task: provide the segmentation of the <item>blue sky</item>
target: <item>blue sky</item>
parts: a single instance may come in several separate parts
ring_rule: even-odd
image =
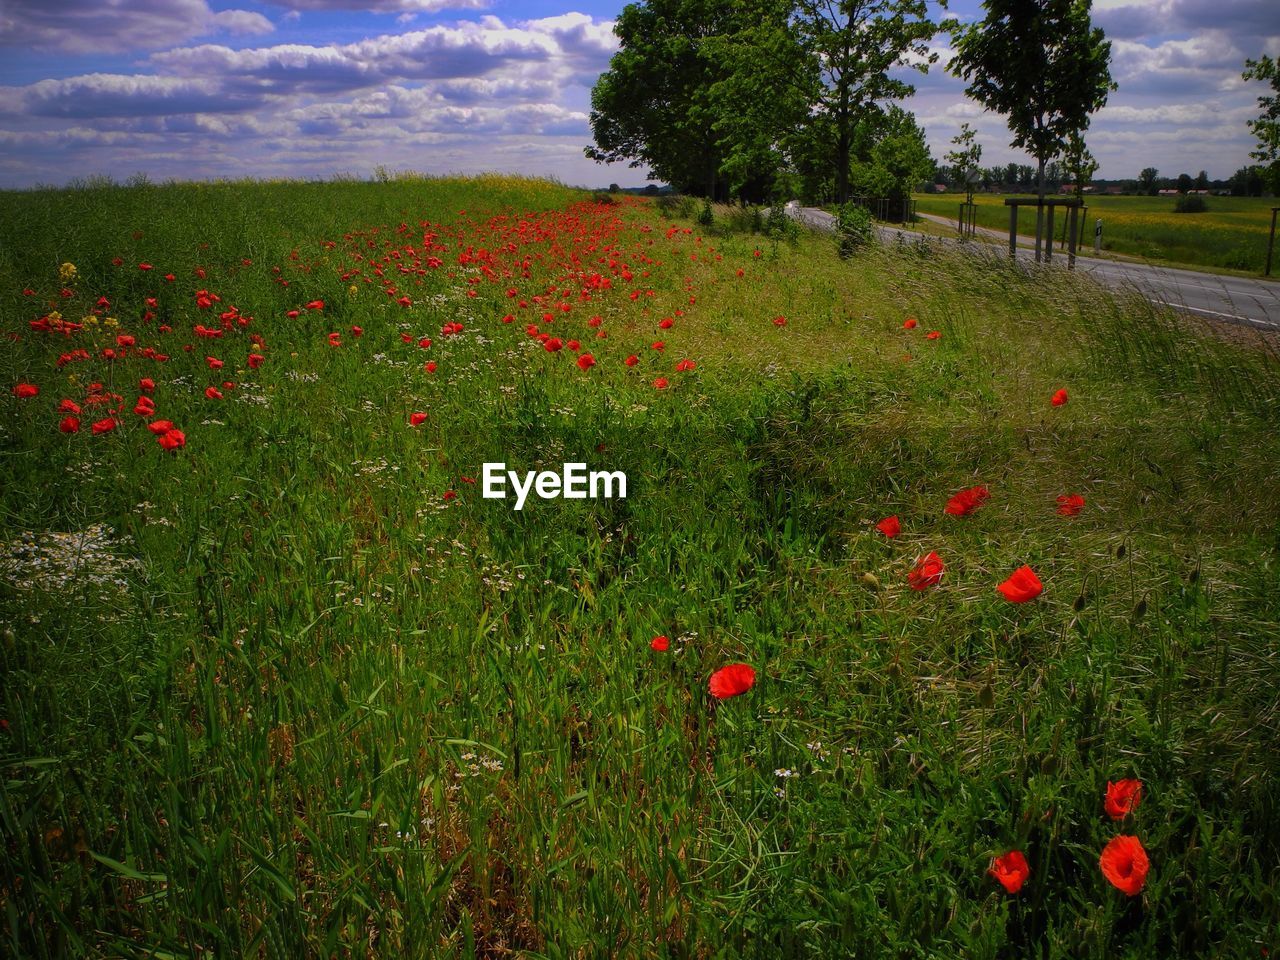
[[[642,185],[646,171],[587,161],[589,89],[617,46],[610,25],[623,4],[604,0],[230,0],[5,0],[0,9],[0,186],[26,186],[103,173],[122,179],[136,172],[164,178],[368,176],[376,166],[438,173],[495,170],[557,176],[568,183]],[[1148,165],[1167,175],[1204,170],[1223,178],[1247,162],[1253,142],[1244,123],[1257,115],[1256,99],[1263,87],[1239,80],[1244,58],[1280,53],[1280,4],[1273,0],[1095,0],[1094,18],[1113,42],[1112,74],[1121,85],[1086,136],[1106,178],[1131,177]],[[977,127],[986,165],[1030,160],[1010,147],[1003,118],[983,112],[939,66],[926,77],[910,74],[919,90],[905,105],[916,113],[939,160],[963,121]],[[980,16],[979,2],[962,0],[949,9],[964,20]],[[947,37],[935,43],[945,63]]]

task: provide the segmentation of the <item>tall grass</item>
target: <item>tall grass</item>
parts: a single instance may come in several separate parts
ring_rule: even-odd
[[[1280,548],[1280,381],[1266,343],[1223,340],[1075,277],[928,250],[882,248],[841,261],[828,237],[767,241],[717,216],[716,237],[636,203],[571,206],[581,196],[537,182],[473,180],[358,184],[245,184],[11,194],[0,197],[0,310],[10,347],[0,354],[0,623],[1,923],[6,950],[18,956],[1016,956],[1075,957],[1252,956],[1277,945],[1277,552]],[[96,438],[57,433],[56,401],[98,378],[132,402],[137,376],[151,374],[161,412],[185,426],[188,446],[167,456],[137,422]],[[487,460],[527,470],[576,460],[628,473],[628,499],[533,501],[518,513],[467,483]],[[84,313],[103,294],[126,329],[169,350],[168,364],[53,362],[89,334],[62,341],[27,328],[51,304]],[[546,307],[516,300],[578,286],[614,261],[634,272],[547,327],[596,354],[588,372],[523,333]],[[1140,834],[1153,863],[1145,893],[1126,899],[1098,873],[1098,850],[1117,832]],[[206,286],[256,319],[226,341],[190,341],[193,289]],[[427,230],[446,264],[418,275],[383,265],[410,309],[363,281],[375,256],[422,245]],[[1145,783],[1136,817],[1115,825],[1101,813],[1106,782],[1130,775]],[[740,660],[760,676],[746,696],[718,703],[706,691],[710,671]],[[1036,604],[1006,605],[993,586],[1024,562],[1047,584]],[[1033,878],[1012,897],[985,875],[992,856],[1024,850]],[[943,585],[922,594],[906,588],[906,569],[932,549],[948,563]],[[942,514],[948,496],[982,482],[993,499],[966,519]],[[108,531],[56,561],[48,537],[98,523]],[[458,260],[468,247],[495,250],[493,282]],[[537,226],[504,252],[491,218]],[[267,343],[261,370],[242,367],[247,332]],[[61,262],[77,264],[74,298],[57,295]],[[1080,517],[1057,516],[1056,496],[1084,493]],[[897,513],[904,535],[887,542],[871,524]],[[239,383],[219,404],[201,391],[222,376]],[[20,380],[42,386],[35,401],[8,395]],[[143,297],[156,294],[160,317],[142,324]],[[285,312],[319,298],[324,311]]]

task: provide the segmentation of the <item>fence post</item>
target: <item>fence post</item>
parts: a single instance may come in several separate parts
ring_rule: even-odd
[[[1010,204],[1009,256],[1016,259],[1016,236],[1018,221],[1018,206],[1015,204]]]
[[[1074,269],[1076,254],[1076,226],[1079,213],[1079,207],[1073,204],[1070,208],[1068,220],[1068,230],[1069,234],[1068,251],[1068,269]]]
[[[1280,212],[1280,207],[1272,207],[1272,214],[1268,247],[1264,276],[1271,276],[1272,256],[1274,247],[1277,217],[1277,213]]]

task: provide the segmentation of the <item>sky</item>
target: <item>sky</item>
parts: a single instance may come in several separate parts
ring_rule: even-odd
[[[28,187],[103,174],[121,181],[140,172],[154,179],[369,177],[377,167],[439,174],[496,171],[555,176],[568,184],[643,186],[648,170],[588,161],[590,89],[618,46],[611,24],[624,5],[618,0],[56,0],[0,0],[0,187]],[[1098,178],[1129,178],[1151,165],[1167,176],[1203,171],[1223,179],[1248,162],[1254,142],[1246,126],[1266,86],[1239,78],[1246,57],[1280,54],[1279,0],[1094,0],[1094,20],[1112,40],[1112,73],[1120,88],[1095,118],[1085,139],[1101,165]],[[915,113],[939,162],[964,121],[978,129],[984,165],[1032,162],[1010,146],[1005,120],[965,98],[963,84],[941,69],[951,53],[941,35],[933,45],[942,58],[926,77],[908,73],[918,92],[903,105]],[[967,22],[982,16],[979,0],[954,0],[947,12]]]

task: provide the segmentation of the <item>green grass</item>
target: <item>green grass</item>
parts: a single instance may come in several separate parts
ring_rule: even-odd
[[[1230,343],[1082,278],[905,249],[839,260],[827,236],[785,241],[669,220],[646,203],[602,204],[545,182],[493,178],[362,184],[246,184],[5,194],[0,199],[0,458],[0,764],[0,934],[12,956],[1060,957],[1253,956],[1277,943],[1280,556],[1280,376],[1267,346]],[[465,481],[497,459],[521,471],[576,460],[628,474],[627,500],[533,501],[518,513]],[[1143,894],[1128,899],[1102,879],[1098,851],[1117,833],[1140,835],[1153,865]],[[126,405],[112,433],[59,433],[61,398],[83,403],[93,381]],[[186,448],[166,454],[131,409],[149,375],[157,412],[186,432]],[[587,372],[525,333],[545,312],[599,362]],[[741,660],[758,670],[747,695],[717,703],[706,690],[712,670]],[[1142,806],[1122,824],[1103,815],[1105,785],[1124,776],[1144,781]],[[995,854],[1024,850],[1032,877],[1010,896],[985,873]],[[1039,600],[1015,607],[994,586],[1025,563],[1046,583]],[[51,308],[78,322],[103,295],[99,321],[67,335],[30,329]],[[947,563],[942,585],[917,593],[905,574],[929,550]],[[973,516],[945,516],[948,497],[978,483],[993,495]],[[211,340],[192,336],[233,304],[253,320]],[[122,333],[171,357],[101,357]],[[48,537],[97,525],[91,549],[55,550]],[[1057,516],[1057,495],[1084,494],[1080,517]],[[872,524],[896,513],[904,533],[889,542]],[[38,398],[11,396],[16,382],[38,384]],[[195,305],[199,288],[222,297],[210,310]],[[59,263],[79,271],[62,298]],[[254,334],[267,361],[247,368]]]
[[[1208,210],[1203,213],[1174,213],[1175,197],[1087,196],[1085,247],[1092,250],[1094,221],[1103,220],[1103,250],[1163,262],[1228,269],[1260,274],[1264,266],[1272,210],[1280,201],[1270,198],[1207,197]],[[976,194],[977,225],[1007,232],[1010,218],[1002,195]],[[917,211],[956,219],[962,195],[916,195]],[[1025,207],[1019,210],[1019,234],[1035,237],[1035,208]],[[1063,237],[1062,210],[1055,215],[1055,235]]]

